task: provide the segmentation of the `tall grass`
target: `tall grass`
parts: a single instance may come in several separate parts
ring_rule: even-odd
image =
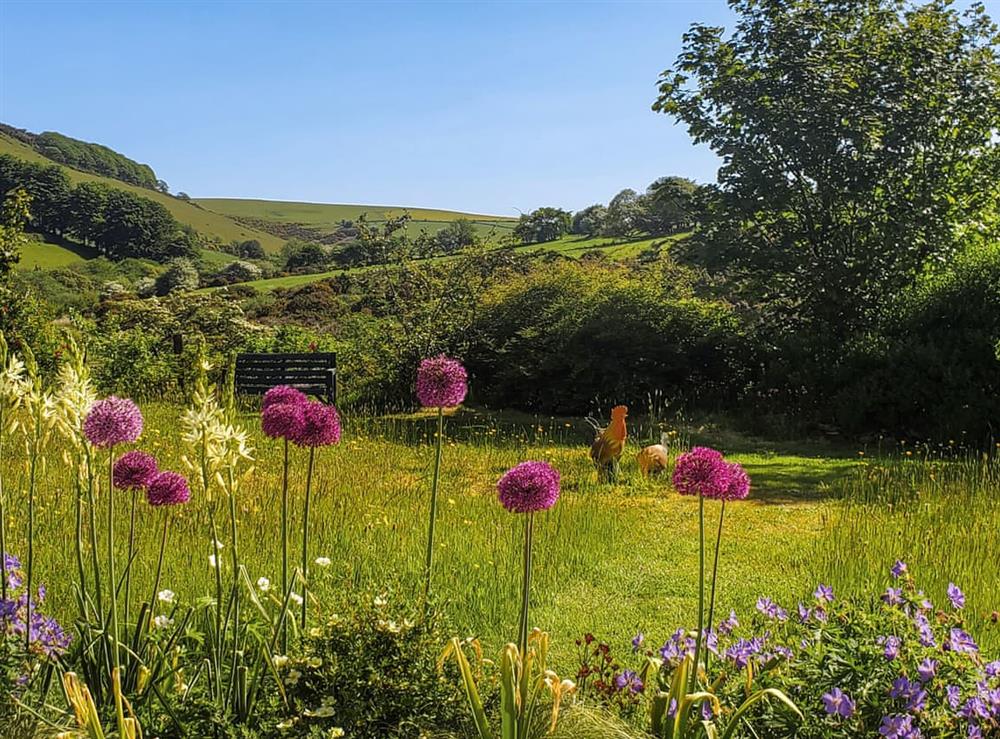
[[[931,454],[925,451],[861,462],[842,486],[842,504],[836,507],[815,552],[821,571],[840,591],[876,590],[888,577],[888,570],[896,559],[903,559],[939,609],[947,604],[945,593],[950,581],[960,586],[967,595],[966,615],[971,627],[987,648],[994,652],[1000,645],[1000,629],[995,624],[995,612],[1000,609],[1000,461],[995,456],[964,453]]]
[[[550,460],[563,474],[563,496],[554,510],[537,516],[531,624],[552,631],[555,666],[567,670],[574,638],[589,630],[625,644],[638,629],[667,634],[690,619],[696,587],[697,502],[673,494],[665,481],[642,482],[633,472],[636,447],[627,449],[623,484],[599,487],[580,429],[566,421],[546,419],[511,426],[498,424],[495,417],[469,413],[449,422],[449,439],[442,466],[434,590],[462,633],[479,636],[494,652],[516,632],[521,579],[521,521],[498,504],[494,483],[504,471],[523,459]],[[336,610],[347,592],[373,590],[414,602],[419,596],[424,568],[427,493],[432,472],[435,417],[347,417],[343,442],[317,458],[310,525],[310,557],[330,557],[332,566],[311,568],[317,616]],[[796,598],[815,583],[807,551],[821,529],[826,504],[809,495],[780,506],[768,502],[767,469],[814,464],[811,459],[738,457],[761,472],[762,499],[726,510],[731,535],[724,543],[721,609],[748,610],[762,590],[777,598]],[[36,522],[37,580],[48,585],[50,611],[66,620],[75,613],[73,597],[75,524],[73,478],[58,441],[52,441],[39,459]],[[239,509],[241,560],[253,582],[263,576],[280,583],[282,445],[262,435],[256,414],[240,419],[251,430],[256,462],[240,482]],[[198,495],[175,511],[160,587],[175,591],[182,602],[191,603],[214,591],[208,503]],[[146,404],[146,429],[138,447],[154,454],[164,469],[183,469],[177,406]],[[162,525],[158,512],[142,504],[138,508],[133,586],[138,593],[152,592]],[[19,450],[5,470],[8,499],[9,550],[23,553],[27,460]],[[291,529],[298,530],[301,520],[307,451],[291,449]],[[108,546],[103,524],[95,533],[101,553]],[[128,529],[127,508],[119,507],[119,532]],[[231,542],[222,534],[222,561],[228,561]],[[115,541],[122,562],[127,554],[124,536]],[[97,490],[99,507],[107,490]]]

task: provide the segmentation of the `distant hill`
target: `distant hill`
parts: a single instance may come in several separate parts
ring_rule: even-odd
[[[7,154],[24,160],[48,164],[56,164],[64,169],[71,181],[75,183],[88,181],[99,182],[109,186],[127,190],[160,203],[168,209],[177,221],[190,226],[204,236],[218,240],[219,244],[257,239],[267,251],[279,251],[285,240],[272,234],[245,226],[219,213],[208,211],[191,202],[176,198],[169,195],[111,178],[84,172],[64,164],[56,162],[43,155],[22,140],[13,138],[5,133],[0,132],[0,154]]]
[[[150,165],[137,162],[105,146],[72,138],[56,132],[44,132],[37,134],[5,124],[0,123],[0,132],[27,145],[51,161],[69,166],[81,171],[108,177],[151,190],[166,191],[166,183],[159,180]]]
[[[322,241],[333,234],[343,221],[355,221],[364,213],[370,223],[378,223],[406,213],[412,217],[406,231],[411,235],[417,235],[422,229],[432,234],[457,219],[467,219],[473,222],[478,232],[484,236],[509,234],[517,224],[517,218],[415,207],[371,205],[327,204],[247,199],[217,198],[200,198],[193,201],[207,209],[228,216],[242,223],[280,235]]]

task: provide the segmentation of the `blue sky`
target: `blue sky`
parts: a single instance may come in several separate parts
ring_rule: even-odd
[[[172,187],[198,197],[218,196],[419,206],[513,215],[546,204],[574,209],[608,200],[623,187],[643,188],[659,175],[679,174],[703,181],[713,180],[717,161],[708,149],[692,146],[683,128],[650,110],[658,73],[676,59],[682,34],[694,20],[729,26],[733,18],[722,0],[630,3],[353,3],[185,2],[97,3],[0,0],[0,121],[35,131],[50,130],[105,144],[153,167]]]

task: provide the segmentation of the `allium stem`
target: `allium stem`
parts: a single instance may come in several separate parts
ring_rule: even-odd
[[[425,606],[429,601],[430,596],[433,561],[433,548],[435,531],[438,489],[442,454],[443,436],[443,407],[438,407],[436,446],[436,453],[433,473],[428,534],[425,563],[425,573],[424,596]]]
[[[713,629],[715,604],[716,600],[717,578],[721,540],[726,504],[726,500],[722,500],[716,539],[712,574],[707,627],[709,630]],[[706,649],[705,658],[705,668],[707,673],[710,661],[710,651]]]
[[[703,639],[704,621],[705,567],[705,538],[704,515],[704,496],[699,492],[699,584],[697,630],[693,669],[691,675],[689,692],[695,692],[697,684],[700,657]]]
[[[129,529],[128,544],[128,557],[126,562],[125,585],[124,619],[126,630],[126,639],[128,635],[128,626],[130,614],[131,588],[131,578],[132,564],[135,546],[135,530],[138,489],[133,489],[132,494]]]
[[[518,648],[522,660],[526,660],[529,628],[529,612],[531,577],[532,551],[533,527],[533,512],[529,512],[525,518],[525,527],[523,561],[523,583],[518,636]]]
[[[148,631],[148,627],[151,623],[158,599],[159,588],[161,580],[162,570],[170,516],[170,512],[164,512],[163,519],[163,525],[157,567],[150,601],[149,616],[146,626]]]
[[[113,665],[113,669],[117,670],[119,666],[119,637],[117,607],[117,582],[114,558],[114,460],[113,447],[109,447],[108,456],[108,468],[107,535],[107,551],[111,601],[110,610]]]
[[[302,556],[302,572],[303,576],[301,614],[301,626],[304,631],[306,626],[308,595],[308,531],[312,482],[314,466],[315,447],[310,447],[308,464],[303,523]]]
[[[97,509],[94,491],[95,490],[93,464],[89,444],[85,448],[85,454],[87,466],[88,484],[88,505],[90,512],[90,543],[93,573],[97,602],[97,608],[99,619],[104,620],[103,590],[100,573],[97,534]]]
[[[75,549],[78,571],[80,595],[80,616],[85,619],[87,615],[87,595],[86,578],[83,554],[83,509],[82,488],[80,480],[79,471],[77,471],[75,483]],[[2,504],[0,504],[0,518],[2,518]],[[78,456],[77,463],[82,460]]]
[[[282,487],[281,508],[281,528],[282,562],[281,582],[282,586],[281,595],[282,599],[287,598],[288,592],[288,565],[289,561],[288,552],[288,489],[289,467],[289,443],[287,438],[284,438],[284,453]],[[288,634],[288,627],[287,618],[282,618],[281,654],[287,654],[288,644],[287,638]]]

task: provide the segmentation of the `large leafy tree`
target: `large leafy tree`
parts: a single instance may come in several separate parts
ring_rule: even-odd
[[[773,316],[841,337],[873,318],[883,301],[930,265],[947,261],[975,233],[993,230],[1000,183],[1000,69],[997,30],[979,5],[962,12],[943,0],[917,6],[894,0],[731,0],[739,20],[730,36],[720,28],[695,24],[684,36],[684,48],[673,68],[663,72],[654,109],[677,117],[697,142],[707,144],[723,159],[705,237],[715,246],[720,262],[744,273]]]

